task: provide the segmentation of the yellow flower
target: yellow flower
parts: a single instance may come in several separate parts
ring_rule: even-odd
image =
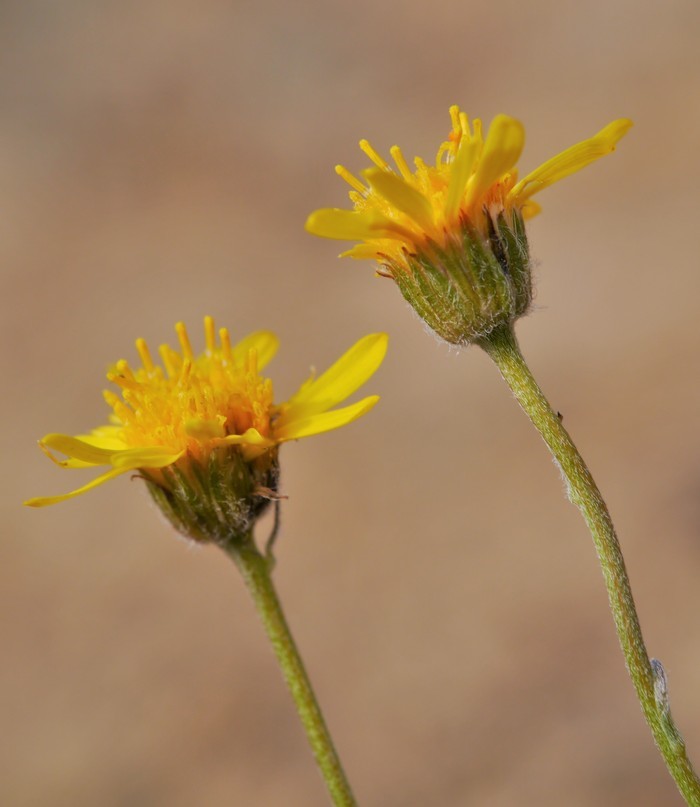
[[[450,108],[452,131],[438,149],[434,166],[415,157],[415,171],[410,169],[398,145],[389,150],[396,166],[395,170],[363,139],[359,145],[375,166],[362,171],[363,182],[342,166],[335,167],[338,174],[352,187],[349,195],[355,210],[321,209],[310,214],[305,229],[318,236],[360,242],[342,256],[375,259],[382,265],[379,274],[393,278],[406,298],[431,327],[450,342],[463,343],[477,340],[504,321],[510,322],[527,311],[532,298],[529,260],[523,220],[535,215],[540,209],[531,196],[610,152],[632,124],[628,119],[616,120],[589,139],[568,148],[519,180],[516,166],[524,145],[524,128],[516,118],[497,114],[484,138],[480,119],[470,121],[457,105]],[[444,310],[435,311],[437,294],[454,299],[443,299]]]
[[[232,347],[227,329],[220,329],[218,343],[213,318],[205,317],[206,351],[195,357],[184,323],[175,325],[180,344],[179,352],[164,344],[160,349],[161,366],[155,363],[144,339],[135,342],[141,365],[133,370],[126,360],[118,361],[106,376],[121,392],[105,391],[104,396],[112,411],[109,422],[85,435],[48,434],[39,443],[48,456],[64,469],[105,468],[109,469],[84,486],[63,495],[31,499],[25,504],[36,507],[53,504],[80,494],[124,473],[138,471],[153,489],[170,492],[181,483],[204,485],[204,476],[229,464],[236,475],[247,474],[243,488],[236,482],[237,493],[250,496],[275,493],[278,473],[276,448],[284,442],[339,428],[362,416],[372,408],[379,398],[373,395],[338,410],[333,408],[354,393],[378,368],[386,353],[387,335],[374,333],[361,339],[321,376],[309,378],[287,402],[274,405],[271,381],[260,373],[277,351],[278,339],[268,331],[254,332]],[[67,459],[59,459],[54,452],[64,455]]]

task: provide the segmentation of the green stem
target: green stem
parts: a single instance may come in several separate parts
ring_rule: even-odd
[[[224,548],[237,565],[251,594],[257,610],[281,668],[284,678],[293,698],[315,758],[330,793],[333,803],[339,807],[353,807],[356,803],[315,696],[307,673],[287,623],[271,578],[272,561],[257,550],[251,536],[244,540],[233,542]]]
[[[496,329],[479,343],[496,364],[520,405],[539,432],[567,481],[569,498],[581,511],[590,530],[601,565],[618,636],[628,669],[644,714],[669,771],[688,805],[700,807],[700,783],[686,754],[685,745],[672,720],[663,668],[658,661],[649,659],[642,634],[621,549],[606,505],[586,465],[558,416],[552,409],[526,364],[511,327]]]

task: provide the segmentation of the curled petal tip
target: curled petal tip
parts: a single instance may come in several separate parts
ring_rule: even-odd
[[[619,140],[631,129],[634,124],[632,120],[625,118],[620,118],[610,123],[600,132],[598,136],[607,141],[613,149]]]

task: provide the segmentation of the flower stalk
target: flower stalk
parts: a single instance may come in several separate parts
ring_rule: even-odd
[[[670,711],[665,674],[659,661],[649,658],[643,638],[621,549],[607,506],[588,468],[558,416],[553,410],[530,371],[520,350],[512,327],[503,326],[477,342],[495,363],[516,399],[543,439],[566,480],[569,498],[581,511],[591,533],[602,569],[618,637],[637,696],[656,743],[670,772],[687,804],[696,807],[700,807],[700,782],[687,755],[685,745],[673,721]]]
[[[292,697],[313,753],[334,804],[338,807],[353,807],[356,803],[311,685],[309,678],[285,617],[272,581],[271,570],[274,563],[271,554],[263,555],[257,549],[250,533],[244,540],[235,540],[222,547],[236,564],[247,586],[271,644]]]
[[[642,708],[665,762],[688,804],[700,807],[700,784],[687,757],[684,743],[671,718],[665,673],[659,661],[648,659],[623,558],[607,507],[585,463],[532,376],[518,348],[513,329],[515,321],[528,312],[532,298],[531,265],[525,222],[541,210],[531,197],[612,152],[633,124],[626,118],[615,119],[596,134],[566,149],[520,178],[518,164],[525,140],[524,126],[513,117],[498,114],[485,132],[479,118],[471,120],[456,105],[450,108],[452,128],[431,165],[416,156],[412,171],[398,146],[390,148],[393,166],[364,140],[359,145],[375,166],[362,171],[360,180],[340,164],[335,171],[349,184],[352,210],[324,208],[312,212],[305,225],[308,232],[321,237],[358,242],[341,256],[378,261],[377,275],[393,279],[406,300],[437,335],[452,345],[479,344],[494,360],[520,404],[542,436],[567,481],[570,500],[580,508],[592,534],[601,565],[622,650]]]

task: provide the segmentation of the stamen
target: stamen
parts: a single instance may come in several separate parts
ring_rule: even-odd
[[[113,408],[116,404],[121,402],[118,396],[111,390],[103,390],[103,397],[108,405]]]
[[[427,166],[423,159],[420,157],[415,157],[414,159],[414,163],[419,171],[424,170],[422,171],[427,171]]]
[[[222,351],[225,358],[230,361],[232,356],[231,350],[231,346],[230,335],[228,329],[224,327],[219,330],[219,336],[222,348]]]
[[[185,324],[182,322],[178,322],[175,327],[176,332],[178,336],[184,358],[193,360],[194,356]]]
[[[255,377],[258,375],[258,351],[254,348],[249,350],[246,359],[246,371]]]
[[[110,390],[104,390],[103,396],[108,405],[112,408],[115,414],[121,423],[126,424],[131,418],[133,414],[133,410],[128,407],[117,395]]]
[[[336,165],[335,168],[336,173],[340,176],[353,188],[359,192],[364,196],[367,194],[367,187],[342,165]]]
[[[133,390],[140,390],[142,385],[137,382],[133,377],[130,370],[127,374],[120,371],[107,373],[107,379],[124,390],[130,389]]]
[[[193,364],[192,360],[188,356],[183,362],[180,371],[178,382],[179,386],[185,386],[188,382],[192,373]]]
[[[390,153],[404,179],[409,180],[412,176],[411,172],[399,146],[391,146]]]
[[[454,140],[459,140],[463,130],[461,124],[461,115],[459,105],[452,105],[449,109],[449,113],[451,118],[452,128],[452,132],[450,135],[450,140],[452,140],[454,135]]]
[[[177,376],[178,371],[173,358],[179,358],[166,343],[159,346],[159,353],[167,374],[171,379]]]
[[[134,380],[134,376],[132,371],[127,361],[122,359],[117,361],[116,365],[116,369],[119,374],[129,380]]]
[[[193,386],[190,391],[190,405],[189,409],[196,415],[202,415],[205,411],[205,404],[204,397],[202,394],[202,390],[200,386]],[[189,377],[192,365],[186,362],[187,372],[187,376]],[[185,375],[185,366],[183,366],[183,379]]]
[[[210,316],[204,316],[204,325],[207,354],[213,354],[216,348],[216,339],[215,324],[213,318]]]
[[[444,156],[446,155],[445,164],[449,163],[454,159],[458,146],[457,140],[450,139],[449,141],[446,141],[441,144],[437,152],[435,162],[436,167],[440,165]]]
[[[143,338],[136,339],[136,348],[143,366],[147,373],[152,373],[154,369],[154,365],[152,359],[147,343]]]
[[[367,140],[364,139],[359,142],[360,149],[380,168],[387,170],[391,170],[391,169],[387,162],[380,157]]]

